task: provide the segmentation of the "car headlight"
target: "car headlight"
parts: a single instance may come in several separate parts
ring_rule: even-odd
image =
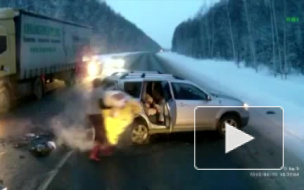
[[[90,61],[90,57],[88,56],[83,56],[82,59],[83,63],[84,62]]]
[[[97,63],[92,61],[92,63],[91,61],[88,65],[88,75],[90,76],[94,76],[98,75],[99,71],[100,67],[99,69],[99,64],[97,64]]]
[[[117,59],[116,62],[116,67],[121,68],[123,68],[125,64],[125,61],[122,59]]]
[[[246,103],[243,103],[243,105],[244,109],[248,111],[249,107],[250,106]]]

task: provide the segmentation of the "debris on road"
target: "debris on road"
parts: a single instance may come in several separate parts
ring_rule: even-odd
[[[55,142],[51,141],[50,141],[46,144],[48,144],[48,147],[54,150],[57,148]]]
[[[35,145],[30,148],[30,151],[33,155],[41,157],[41,156],[45,156],[49,154],[51,151],[45,143],[41,143],[36,145]]]
[[[24,155],[20,155],[19,157],[20,159],[24,159],[26,157]]]
[[[13,141],[14,143],[14,147],[20,149],[28,150],[35,156],[42,157],[40,156],[45,156],[49,155],[52,151],[56,149],[56,145],[55,142],[51,141],[54,139],[54,135],[50,133],[42,132],[38,132],[40,133],[27,133],[22,137]],[[21,159],[26,158],[23,156],[18,157]]]
[[[33,133],[28,133],[24,136],[31,138],[35,137],[35,134]]]
[[[0,190],[7,190],[7,187],[4,186],[3,181],[4,180],[0,180]]]
[[[33,155],[41,157],[41,156],[45,156],[49,155],[52,151],[56,149],[56,145],[53,141],[49,141],[43,138],[35,138],[37,139],[33,139],[33,141],[31,141],[30,147],[30,151]]]
[[[14,144],[14,148],[19,148],[17,149],[26,148],[28,144],[28,143],[29,142],[23,139],[20,140],[20,141]]]

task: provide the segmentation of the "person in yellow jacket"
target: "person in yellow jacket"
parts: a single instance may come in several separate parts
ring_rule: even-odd
[[[112,146],[116,146],[118,143],[119,139],[121,135],[133,121],[134,117],[141,112],[141,107],[139,103],[135,100],[131,98],[126,101],[124,106],[122,107],[115,107],[108,109],[104,109],[102,110],[102,114],[104,117],[104,123],[106,132],[106,136],[109,144]]]
[[[133,121],[137,114],[141,113],[141,107],[139,103],[131,97],[125,93],[121,91],[114,91],[103,88],[103,83],[98,80],[93,80],[93,89],[89,108],[90,106],[88,117],[95,131],[95,145],[91,151],[90,156],[91,160],[99,161],[100,160],[98,156],[100,152],[104,155],[110,155],[113,151],[118,142],[121,135]]]

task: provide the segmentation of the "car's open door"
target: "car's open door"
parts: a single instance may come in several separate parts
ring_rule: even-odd
[[[174,100],[173,99],[169,99],[171,100],[168,100],[165,106],[165,112],[164,110],[165,120],[165,124],[168,129],[170,129],[170,131],[171,133],[176,122],[176,104]]]

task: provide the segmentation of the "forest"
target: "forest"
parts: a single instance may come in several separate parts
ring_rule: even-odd
[[[104,1],[96,0],[0,0],[0,8],[5,7],[9,7],[22,9],[48,16],[67,21],[70,21],[88,26],[93,28],[92,44],[95,48],[96,52],[101,53],[131,52],[134,51],[159,51],[160,46],[135,25],[111,9]]]
[[[243,62],[246,66],[251,67],[258,72],[261,66],[267,66],[271,71],[274,76],[282,76],[282,78],[286,78],[288,74],[296,72],[304,74],[304,1],[300,0],[222,0],[206,10],[203,6],[194,18],[186,20],[178,25],[175,29],[172,41],[172,51],[197,58],[214,58],[234,61],[238,67]]]

